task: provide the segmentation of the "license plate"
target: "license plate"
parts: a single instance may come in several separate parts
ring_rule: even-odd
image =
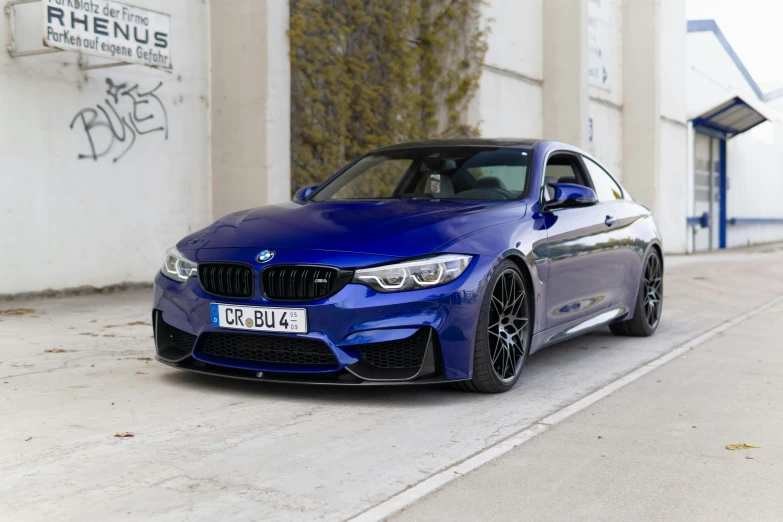
[[[251,307],[212,303],[211,308],[212,325],[218,327],[257,331],[278,332],[307,333],[307,313],[305,309],[291,308]]]

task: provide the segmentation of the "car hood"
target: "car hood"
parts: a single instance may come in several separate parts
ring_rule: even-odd
[[[402,257],[407,257],[429,253],[441,245],[466,234],[498,223],[523,218],[526,206],[521,202],[488,202],[441,200],[386,200],[386,201],[286,203],[236,212],[222,218],[210,226],[183,239],[177,246],[181,251],[208,248],[310,249],[363,253]]]

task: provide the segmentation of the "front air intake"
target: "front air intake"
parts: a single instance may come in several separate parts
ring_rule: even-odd
[[[276,364],[298,366],[307,366],[322,367],[328,369],[337,369],[338,362],[334,354],[328,346],[322,340],[290,336],[226,333],[215,333],[211,332],[205,334],[205,343],[197,350],[199,354],[246,363]]]

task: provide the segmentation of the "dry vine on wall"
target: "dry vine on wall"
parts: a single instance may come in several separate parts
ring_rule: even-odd
[[[487,27],[481,23],[480,9],[483,0],[291,0],[290,30],[292,78],[291,82],[292,170],[292,190],[322,181],[342,165],[373,148],[412,139],[478,135],[478,129],[465,124],[465,112],[478,88],[483,60],[487,50]]]

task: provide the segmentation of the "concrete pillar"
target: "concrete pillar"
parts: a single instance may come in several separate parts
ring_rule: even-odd
[[[587,148],[588,144],[588,0],[545,0],[543,4],[543,128],[544,138],[567,142],[578,147]]]
[[[623,11],[623,91],[624,95],[623,124],[623,183],[634,199],[649,207],[655,214],[659,209],[658,198],[660,186],[660,101],[661,81],[659,77],[661,65],[660,26],[660,9],[659,0],[624,0]]]
[[[287,31],[289,24],[288,0],[249,1],[243,0],[210,1],[211,118],[212,213],[215,218],[237,210],[290,200],[290,67]]]

